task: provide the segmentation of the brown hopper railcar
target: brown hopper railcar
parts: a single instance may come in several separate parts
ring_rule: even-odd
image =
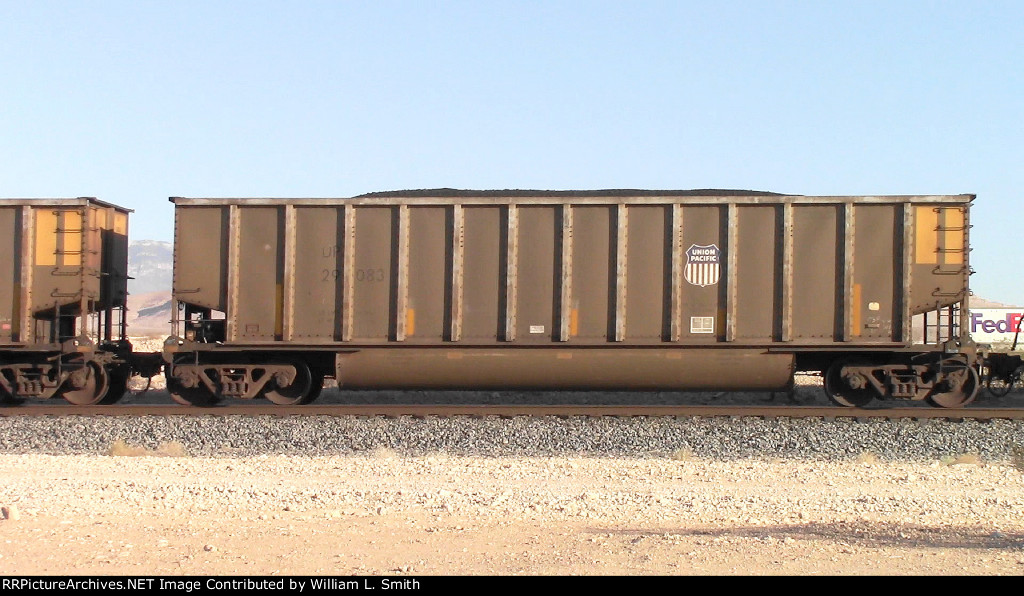
[[[967,405],[978,392],[981,357],[967,332],[970,195],[813,197],[742,191],[468,191],[443,189],[378,193],[343,199],[208,199],[175,197],[174,321],[163,353],[171,395],[182,404],[211,404],[222,398],[267,398],[278,403],[307,403],[318,395],[325,377],[335,377],[341,388],[468,389],[787,390],[796,371],[820,371],[831,400],[853,407],[877,399],[927,400],[945,408]],[[919,333],[911,323],[918,314],[927,321]]]
[[[27,398],[61,397],[74,404],[112,403],[124,395],[131,368],[132,347],[125,337],[124,311],[127,292],[128,219],[130,210],[89,198],[65,199],[11,199],[0,202],[0,401],[15,401]]]

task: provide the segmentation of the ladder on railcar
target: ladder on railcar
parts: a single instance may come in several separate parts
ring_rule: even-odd
[[[958,338],[960,333],[960,302],[934,311],[924,313],[924,333],[923,342],[927,344],[938,345],[954,338]]]

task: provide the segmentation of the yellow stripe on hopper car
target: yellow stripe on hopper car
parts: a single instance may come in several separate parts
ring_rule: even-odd
[[[938,214],[933,206],[918,206],[915,210],[914,232],[915,238],[915,262],[919,264],[938,264]]]
[[[57,212],[46,208],[40,208],[35,211],[35,266],[51,266],[56,265],[57,235]]]
[[[63,265],[68,266],[80,266],[81,264],[84,231],[83,229],[82,214],[77,211],[63,211],[63,217],[64,221],[62,226],[63,230],[61,234],[63,245],[62,249],[63,255]]]

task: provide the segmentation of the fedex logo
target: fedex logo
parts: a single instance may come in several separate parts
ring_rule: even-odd
[[[987,314],[992,317],[992,313],[972,311],[970,314],[971,324],[970,333],[975,334],[980,332],[987,333],[1015,333],[1020,330],[1022,320],[1024,313],[1018,312],[1006,312],[1004,318],[998,319],[985,318]]]

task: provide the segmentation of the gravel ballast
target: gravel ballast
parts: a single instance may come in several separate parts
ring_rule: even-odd
[[[1024,444],[1024,423],[1015,421],[754,418],[472,417],[240,416],[0,416],[0,538],[0,575],[94,574],[113,575],[366,575],[667,574],[1019,575],[1024,568],[1024,468],[1018,445]]]
[[[281,454],[340,455],[387,449],[406,455],[442,454],[490,456],[536,456],[569,455],[630,457],[684,453],[710,459],[771,458],[842,460],[866,454],[891,461],[926,461],[971,454],[989,461],[1009,461],[1024,442],[1024,422],[1003,420],[981,421],[851,419],[671,418],[586,418],[529,417],[379,418],[316,416],[180,416],[14,417],[0,417],[0,451],[7,453],[74,454],[105,454],[116,441],[154,450],[165,444],[178,444],[187,454],[199,456]]]

